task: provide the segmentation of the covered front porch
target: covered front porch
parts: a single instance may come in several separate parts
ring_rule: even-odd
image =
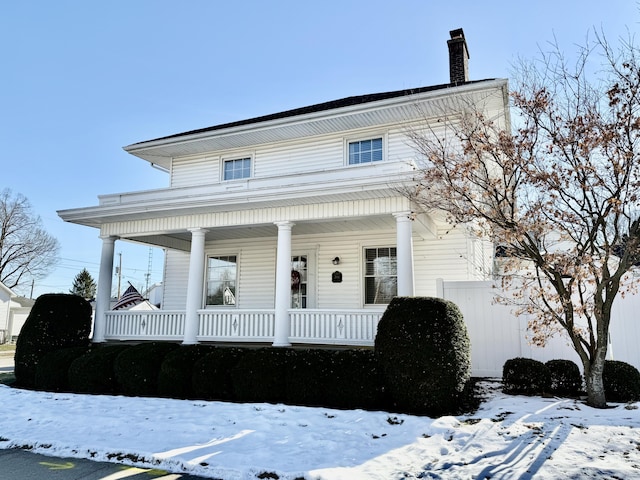
[[[294,344],[310,344],[364,346],[373,346],[379,321],[385,308],[362,310],[291,309],[287,311],[289,326],[287,333],[287,342]],[[197,311],[198,329],[196,336],[196,342],[269,343],[273,343],[275,336],[275,310],[221,309],[203,309]],[[150,340],[185,341],[186,311],[165,311],[161,310],[143,311],[109,311],[105,313],[105,323],[104,340],[109,341],[135,341]]]
[[[357,177],[352,169],[297,175],[288,187],[269,179],[252,179],[232,185],[242,191],[228,191],[229,185],[198,186],[102,196],[99,206],[59,213],[66,220],[100,228],[102,241],[93,341],[97,343],[122,340],[168,340],[191,344],[202,342],[269,343],[277,347],[294,344],[373,345],[380,317],[392,295],[412,296],[415,288],[413,241],[414,234],[426,246],[424,239],[435,240],[435,224],[429,216],[414,214],[412,202],[396,189],[412,170],[410,163],[395,161],[359,167]],[[164,248],[166,252],[162,309],[157,311],[110,311],[115,244],[119,239]],[[293,262],[304,263],[308,278],[303,301],[295,302],[292,298]],[[221,289],[227,280],[217,282],[212,271],[222,263],[229,272],[229,290]],[[375,272],[365,273],[375,265]]]

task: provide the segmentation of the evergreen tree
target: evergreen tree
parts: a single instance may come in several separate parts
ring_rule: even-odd
[[[73,286],[69,293],[85,298],[86,300],[90,300],[95,298],[96,290],[96,284],[90,273],[84,268],[74,279]]]

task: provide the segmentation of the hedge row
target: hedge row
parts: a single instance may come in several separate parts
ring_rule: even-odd
[[[150,342],[133,346],[87,346],[83,331],[81,343],[69,343],[74,348],[53,348],[46,352],[41,348],[37,351],[39,359],[46,355],[46,361],[33,362],[33,382],[21,386],[51,390],[96,393],[114,393],[138,396],[157,396],[250,402],[276,402],[342,408],[380,409],[432,415],[460,413],[460,409],[469,405],[470,383],[470,346],[466,328],[459,310],[454,304],[441,299],[418,297],[397,297],[390,303],[379,324],[374,350],[364,349],[335,350],[331,349],[251,348],[217,347],[200,345],[180,346],[169,343]],[[51,322],[61,321],[57,316]]]
[[[373,350],[334,350],[278,348],[262,348],[258,349],[191,345],[152,342],[136,345],[99,346],[90,349],[78,348],[62,349],[48,354],[47,361],[39,364],[35,388],[51,391],[71,391],[81,393],[121,394],[135,396],[153,396],[246,402],[266,402],[346,408],[383,409],[389,406]]]
[[[506,361],[503,368],[503,391],[510,394],[535,395],[550,394],[560,396],[576,396],[582,393],[583,380],[578,367],[575,363],[569,360],[552,360],[545,363],[532,359],[518,357]],[[616,402],[640,401],[640,372],[630,364],[620,361],[606,360],[603,372],[603,382],[607,400]]]

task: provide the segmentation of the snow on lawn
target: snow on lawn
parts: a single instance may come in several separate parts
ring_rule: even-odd
[[[0,448],[24,448],[49,455],[89,458],[228,480],[266,478],[293,479],[409,479],[414,478],[477,479],[640,478],[640,404],[615,404],[609,409],[593,409],[574,399],[509,396],[500,392],[498,383],[486,382],[486,399],[478,411],[467,416],[433,418],[383,412],[353,411],[266,404],[239,404],[216,402],[45,393],[0,386]]]

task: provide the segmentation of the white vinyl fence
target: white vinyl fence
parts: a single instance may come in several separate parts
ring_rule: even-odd
[[[574,361],[582,369],[580,359],[571,346],[566,335],[558,334],[543,348],[533,346],[529,344],[527,327],[528,319],[526,315],[515,317],[512,311],[513,307],[497,304],[494,300],[496,294],[495,283],[490,281],[446,282],[438,280],[438,296],[451,301],[459,307],[464,317],[471,341],[472,353],[472,376],[501,377],[504,362],[510,358],[521,357],[531,358],[545,362],[552,359],[566,359]],[[615,298],[612,317],[608,358],[626,362],[640,369],[640,323],[636,320],[640,312],[640,294]]]

